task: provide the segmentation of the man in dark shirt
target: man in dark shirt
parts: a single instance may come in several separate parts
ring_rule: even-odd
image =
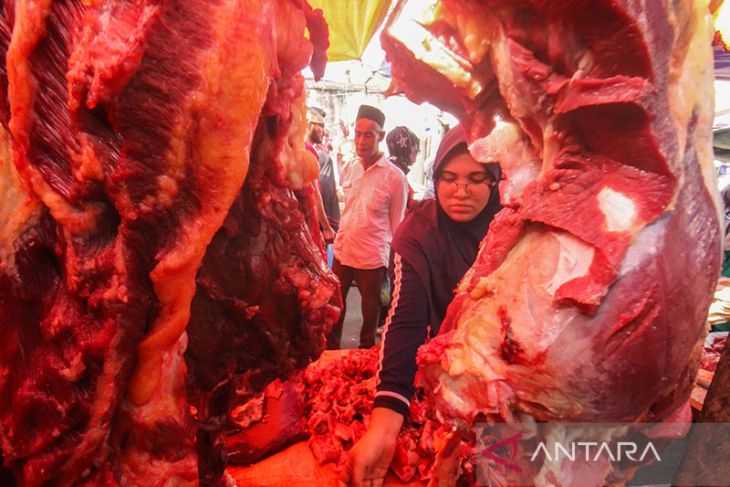
[[[307,147],[316,154],[320,166],[319,187],[325,212],[330,225],[335,232],[337,231],[340,217],[340,212],[337,198],[334,165],[332,159],[322,145],[324,133],[324,113],[316,108],[310,108],[309,113],[309,129],[307,139]]]

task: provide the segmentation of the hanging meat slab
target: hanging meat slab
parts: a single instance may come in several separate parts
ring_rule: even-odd
[[[712,163],[711,130],[713,116],[712,25],[703,2],[565,1],[445,1],[400,3],[381,40],[392,64],[394,92],[402,92],[416,102],[428,101],[456,115],[468,130],[471,152],[479,161],[500,161],[505,177],[500,187],[505,209],[495,218],[475,263],[460,284],[438,336],[419,350],[420,380],[440,420],[468,429],[475,420],[515,421],[524,415],[542,422],[658,422],[688,418],[688,401],[706,333],[706,315],[719,273],[721,252],[715,177]]]
[[[3,461],[22,485],[209,485],[220,481],[223,471],[218,433],[229,427],[223,420],[236,397],[263,389],[268,382],[306,364],[323,350],[325,332],[338,317],[341,305],[335,277],[328,271],[314,217],[311,181],[319,174],[315,159],[302,147],[306,123],[301,70],[314,58],[313,70],[321,75],[328,34],[321,16],[302,1],[215,0],[211,1],[24,1],[0,3],[1,98],[0,111],[0,329],[5,338],[0,345],[0,443]]]

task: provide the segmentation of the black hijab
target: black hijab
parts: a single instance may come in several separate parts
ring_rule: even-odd
[[[436,334],[449,304],[454,296],[453,291],[463,276],[475,261],[480,243],[485,236],[492,219],[501,208],[497,184],[492,189],[487,205],[475,218],[468,222],[458,222],[451,219],[442,208],[437,197],[419,202],[411,208],[395,234],[392,247],[397,253],[413,267],[424,285],[427,295],[432,336]],[[438,174],[440,169],[456,154],[465,142],[464,136],[458,125],[445,136],[439,147],[434,166],[434,174]],[[498,181],[499,175],[498,166],[489,164],[490,170]],[[452,132],[458,129],[456,136]]]
[[[416,135],[404,126],[397,126],[386,135],[386,143],[389,153],[388,159],[394,164],[402,170],[404,174],[408,173],[410,169],[409,165],[413,163],[412,156],[413,149],[419,145],[420,141]]]

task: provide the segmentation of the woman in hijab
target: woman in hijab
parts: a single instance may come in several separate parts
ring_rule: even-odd
[[[458,125],[447,133],[439,146],[434,164],[435,198],[417,203],[407,214],[396,233],[393,242],[395,269],[394,293],[382,340],[382,349],[374,407],[368,430],[350,451],[340,477],[341,485],[358,485],[382,482],[392,460],[399,431],[409,413],[410,401],[414,391],[413,381],[417,368],[416,351],[428,338],[436,335],[458,283],[476,259],[479,245],[496,213],[501,209],[496,184],[500,176],[499,165],[478,163],[469,153],[463,130]]]
[[[415,156],[417,155],[420,142],[419,138],[405,126],[397,126],[386,135],[386,143],[388,148],[389,154],[388,160],[398,167],[406,174],[410,171],[410,167],[415,161]]]
[[[387,134],[386,141],[389,153],[388,160],[401,170],[406,176],[416,159],[419,150],[420,140],[414,133],[404,126],[397,126]],[[414,192],[409,183],[408,191],[407,208],[410,209],[413,203],[413,198]]]

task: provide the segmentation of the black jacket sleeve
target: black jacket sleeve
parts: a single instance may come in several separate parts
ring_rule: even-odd
[[[428,331],[428,313],[429,305],[424,284],[412,266],[397,253],[394,257],[394,272],[392,302],[384,327],[382,339],[382,353],[374,406],[389,408],[408,417],[411,398],[414,392],[414,378],[417,370],[416,359],[417,350],[425,342]]]

